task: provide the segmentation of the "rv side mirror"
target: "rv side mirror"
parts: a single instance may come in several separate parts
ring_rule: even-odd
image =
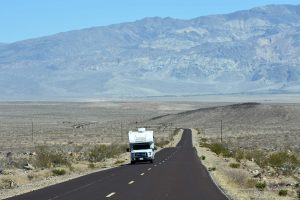
[[[154,150],[157,150],[157,147],[154,147]]]
[[[129,152],[129,148],[126,148],[126,151]]]

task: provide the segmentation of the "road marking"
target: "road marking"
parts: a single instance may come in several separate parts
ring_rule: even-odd
[[[152,170],[150,169],[152,168],[148,168],[148,171]]]
[[[157,165],[154,165],[155,168]]]
[[[117,193],[113,192],[109,194],[105,197],[108,198],[109,198]]]
[[[163,163],[160,162],[159,164],[161,165]]]
[[[142,176],[145,174],[143,173],[139,174]]]
[[[163,163],[165,162],[164,160]]]
[[[129,185],[134,183],[136,181],[131,181],[128,183]]]

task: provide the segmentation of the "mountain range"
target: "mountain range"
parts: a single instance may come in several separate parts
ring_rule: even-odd
[[[64,32],[53,35],[5,44],[0,44],[0,100],[16,100],[76,98],[80,99],[99,98],[129,98],[219,94],[281,94],[300,93],[300,5],[270,5],[222,15],[203,16],[188,20],[155,17],[147,18],[131,22]]]

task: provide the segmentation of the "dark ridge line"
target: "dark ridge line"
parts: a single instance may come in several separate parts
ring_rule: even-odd
[[[253,102],[245,102],[247,103],[242,103],[229,105],[221,106],[217,106],[205,108],[202,108],[194,110],[187,111],[179,113],[176,114],[179,115],[186,115],[198,112],[205,111],[213,110],[223,108],[231,108],[235,109],[240,108],[254,108],[256,106],[261,105],[261,103]]]

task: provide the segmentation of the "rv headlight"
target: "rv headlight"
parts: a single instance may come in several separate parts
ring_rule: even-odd
[[[151,152],[148,152],[148,155],[151,156]]]

